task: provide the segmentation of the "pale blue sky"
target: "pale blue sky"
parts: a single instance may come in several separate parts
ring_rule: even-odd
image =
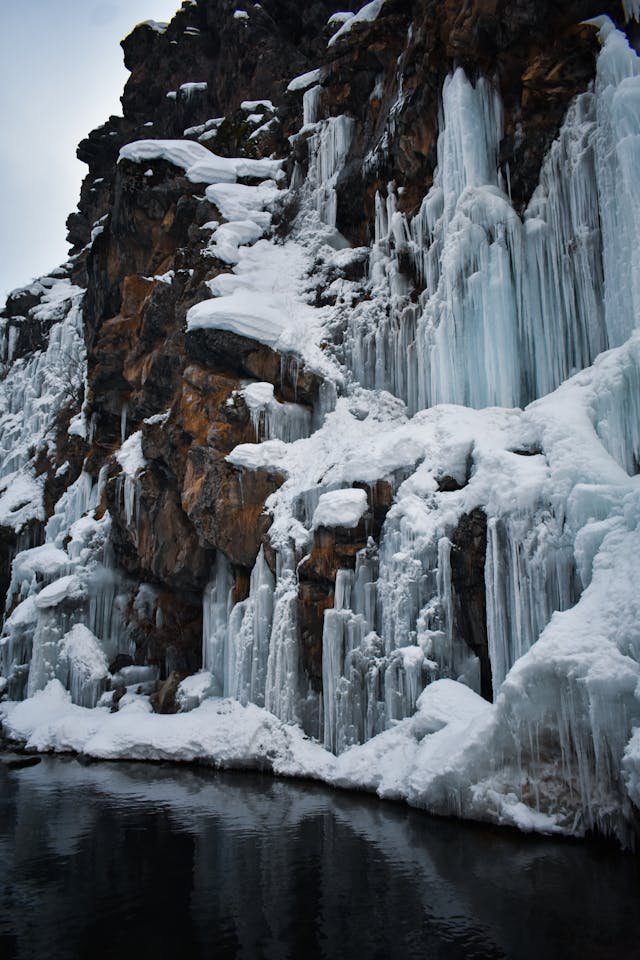
[[[67,257],[65,218],[76,206],[81,180],[87,168],[75,158],[76,143],[111,114],[121,114],[119,99],[127,75],[119,42],[141,19],[168,20],[180,5],[180,0],[0,0],[0,306],[10,290],[53,268]]]

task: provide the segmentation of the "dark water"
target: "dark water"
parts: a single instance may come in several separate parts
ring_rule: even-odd
[[[316,787],[247,774],[224,775],[187,768],[128,764],[83,766],[73,759],[46,759],[36,767],[10,771],[0,766],[0,959],[60,960],[64,958],[252,958],[311,960],[315,958],[426,958],[542,960],[640,958],[640,860],[603,846],[534,839],[431,818],[406,808]]]

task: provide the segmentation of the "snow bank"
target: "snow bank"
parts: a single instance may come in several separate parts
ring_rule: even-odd
[[[174,760],[180,762],[198,761],[226,767],[267,769],[282,775],[317,778],[325,777],[332,768],[333,758],[294,727],[289,726],[253,704],[244,707],[235,700],[208,700],[191,712],[169,716],[149,713],[139,701],[113,714],[102,708],[87,709],[73,704],[70,695],[58,680],[51,680],[47,687],[28,700],[18,703],[5,702],[0,705],[4,731],[10,739],[24,741],[28,749],[59,752],[75,751],[99,759]]]

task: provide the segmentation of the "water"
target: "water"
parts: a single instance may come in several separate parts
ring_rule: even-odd
[[[532,838],[429,817],[409,809],[308,784],[291,783],[253,774],[224,774],[166,765],[106,764],[82,765],[75,760],[46,758],[36,767],[10,771],[0,765],[0,956],[4,960],[86,958],[286,958],[388,958],[443,960],[614,958],[636,958],[640,922],[637,911],[640,865],[636,858],[599,845]]]

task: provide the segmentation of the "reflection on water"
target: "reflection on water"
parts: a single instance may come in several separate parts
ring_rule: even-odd
[[[10,771],[0,767],[0,957],[57,960],[65,958],[228,958],[312,960],[316,958],[427,958],[433,960],[592,958],[624,960],[640,955],[639,861],[607,847],[527,838],[431,818],[410,809],[318,787],[244,774],[219,774],[187,768],[128,764],[83,766],[75,760],[51,758],[29,769]]]

